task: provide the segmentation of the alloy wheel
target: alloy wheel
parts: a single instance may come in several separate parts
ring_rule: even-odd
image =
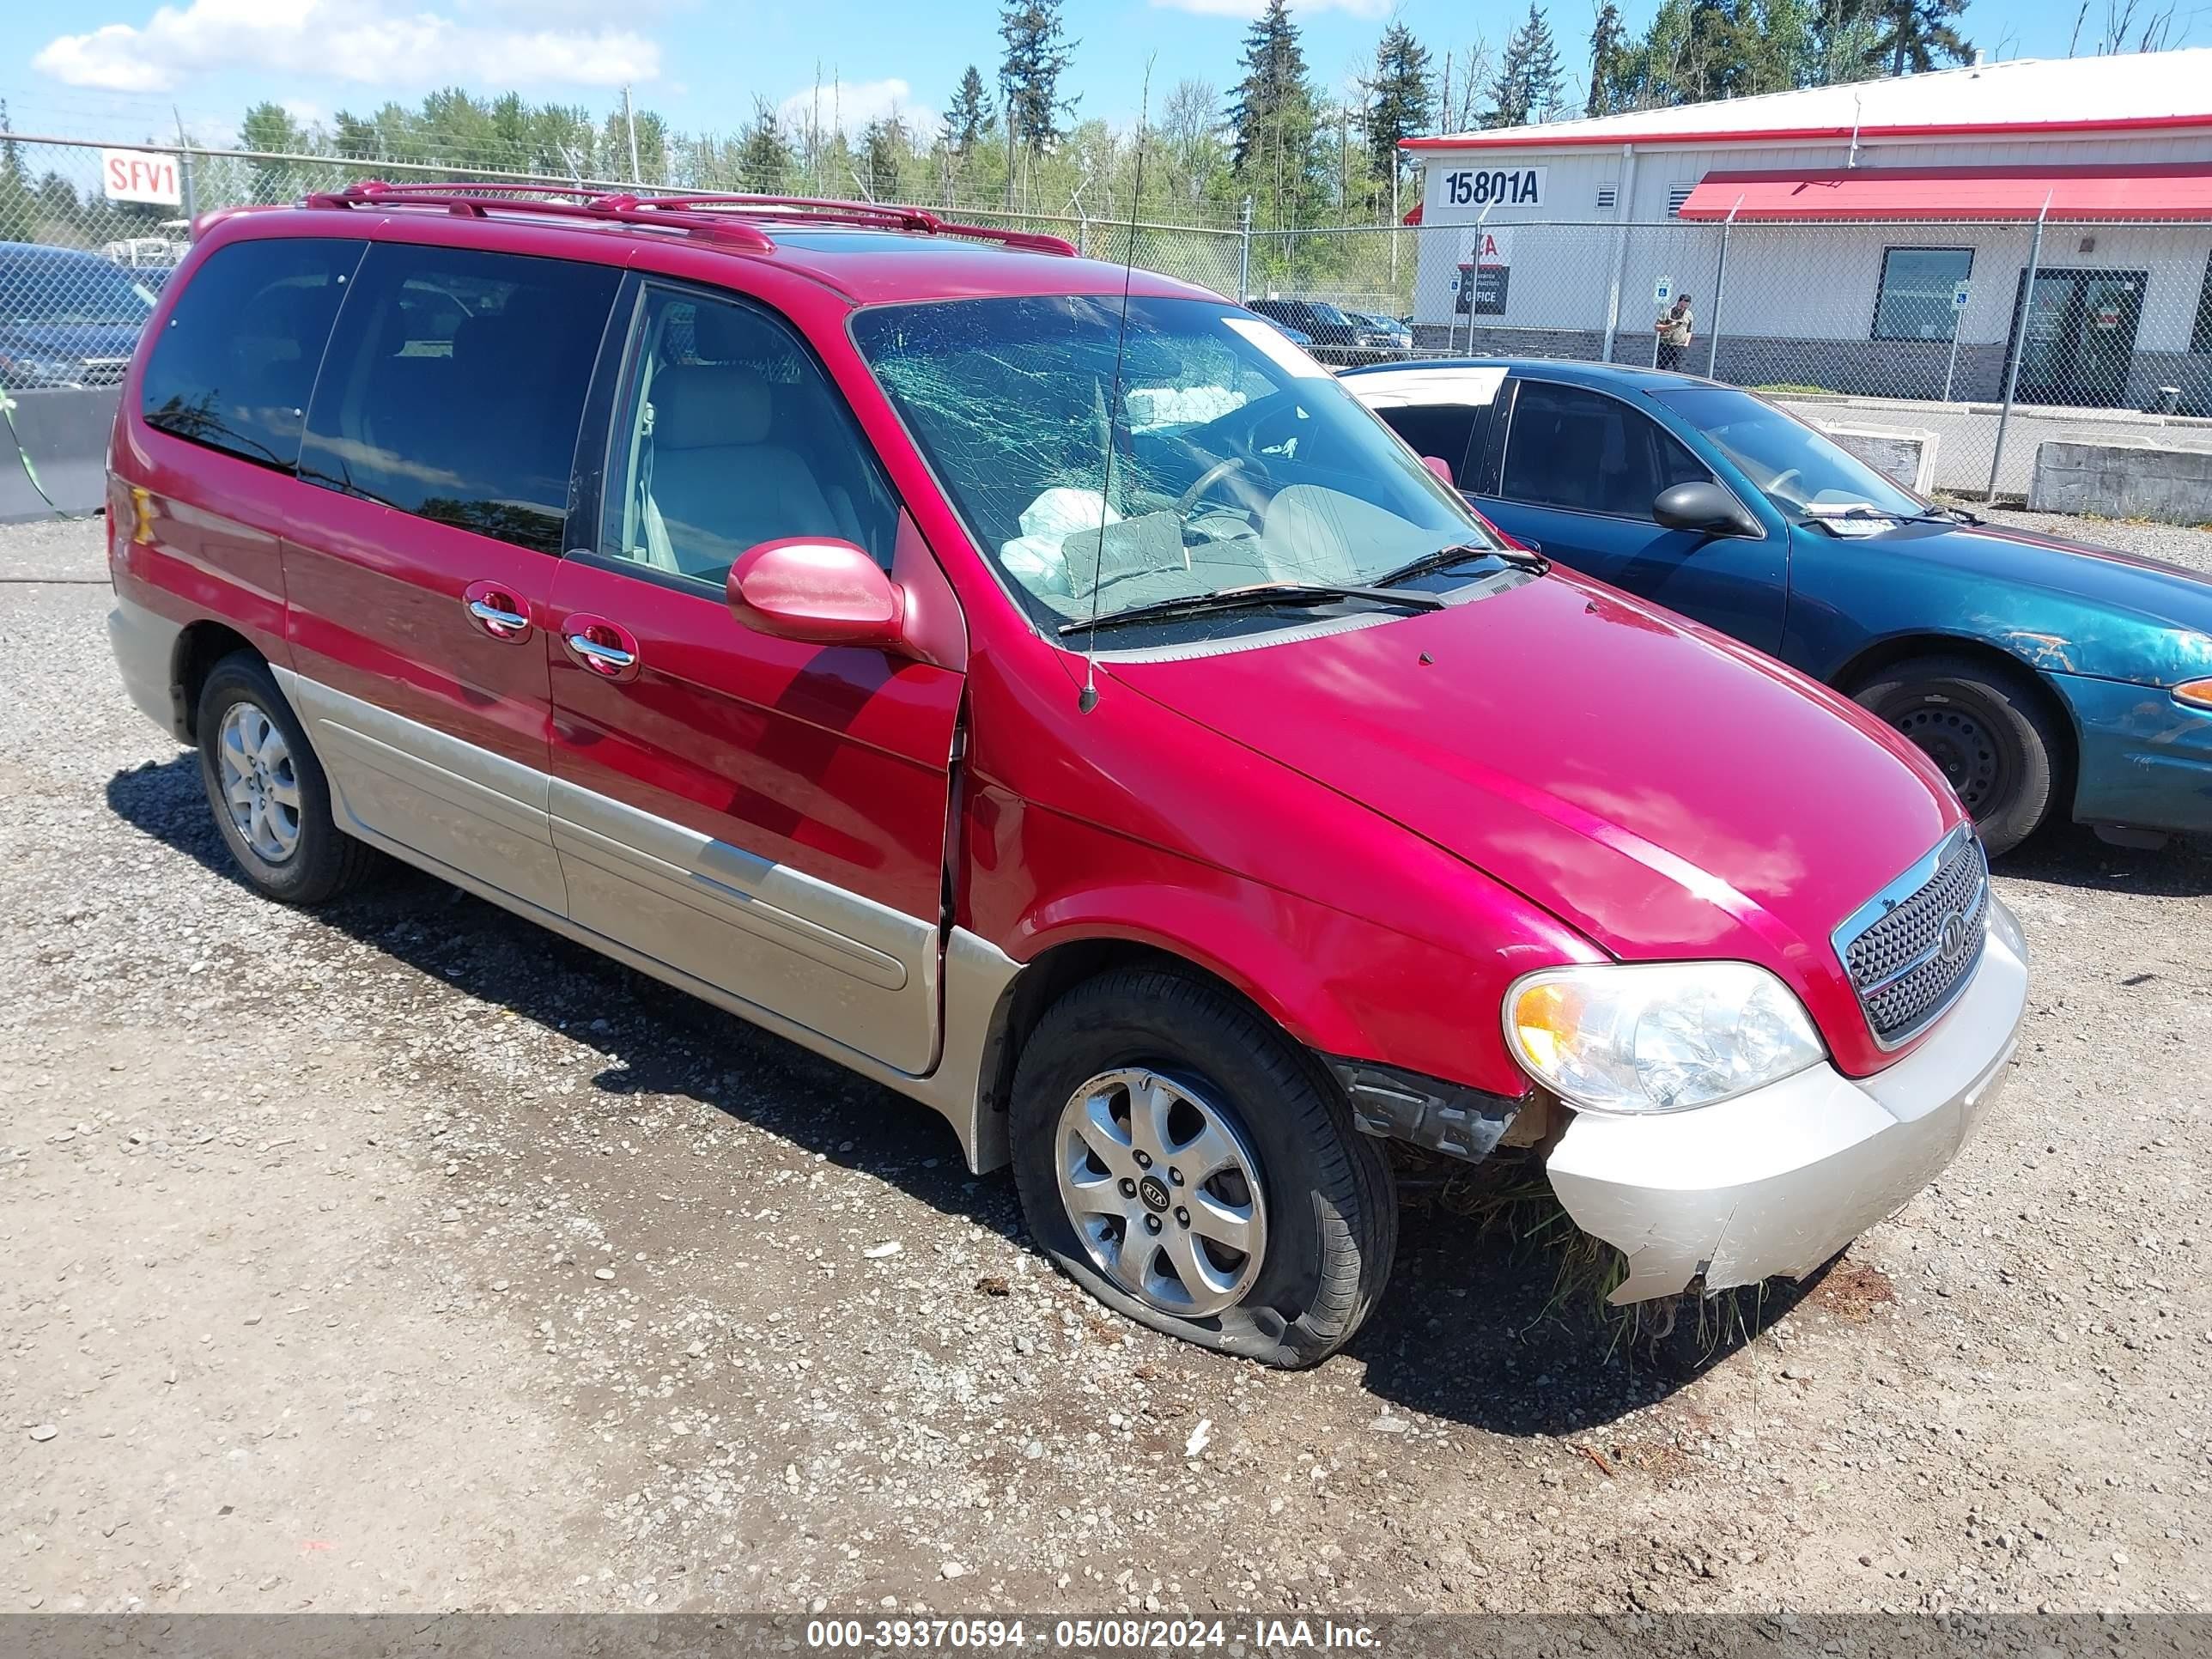
[[[1060,1115],[1055,1164],[1060,1197],[1085,1250],[1094,1265],[1124,1291],[1161,1312],[1184,1318],[1204,1318],[1236,1305],[1255,1279],[1265,1255],[1267,1225],[1260,1166],[1233,1117],[1198,1086],[1141,1067],[1101,1073],[1076,1089]]]
[[[295,853],[301,839],[301,791],[292,757],[283,732],[261,707],[240,701],[226,710],[219,728],[216,751],[222,798],[234,830],[255,855],[271,866],[283,863]]]

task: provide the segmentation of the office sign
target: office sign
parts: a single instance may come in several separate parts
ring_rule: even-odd
[[[178,158],[172,154],[141,150],[104,149],[100,153],[103,191],[108,200],[173,206],[181,205],[182,197]]]
[[[1506,309],[1513,238],[1510,228],[1482,226],[1468,234],[1460,261],[1455,309],[1461,314],[1503,315]]]

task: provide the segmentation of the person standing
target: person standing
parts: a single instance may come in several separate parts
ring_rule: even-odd
[[[1692,295],[1687,291],[1678,295],[1670,309],[1660,313],[1655,324],[1657,344],[1655,367],[1662,370],[1678,371],[1681,368],[1685,352],[1693,338],[1694,317],[1692,307]]]

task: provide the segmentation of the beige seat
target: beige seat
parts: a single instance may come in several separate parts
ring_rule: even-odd
[[[845,537],[848,533],[806,464],[794,449],[771,441],[774,402],[770,386],[757,371],[734,363],[702,363],[666,368],[652,383],[651,471],[644,535],[648,562],[687,574],[719,580],[739,556],[763,541],[798,536]]]

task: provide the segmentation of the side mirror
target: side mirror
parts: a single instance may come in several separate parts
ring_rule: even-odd
[[[1420,458],[1423,465],[1449,487],[1456,488],[1457,483],[1449,463],[1441,458],[1431,455],[1425,455]]]
[[[1756,536],[1760,528],[1730,493],[1717,483],[1706,480],[1676,484],[1661,492],[1654,502],[1653,515],[1658,525],[1671,530],[1700,532],[1712,536]]]
[[[862,548],[846,541],[799,538],[769,541],[749,550],[732,564],[726,581],[728,602],[740,623],[769,636],[823,644],[897,647],[903,641],[907,607],[905,592]]]

